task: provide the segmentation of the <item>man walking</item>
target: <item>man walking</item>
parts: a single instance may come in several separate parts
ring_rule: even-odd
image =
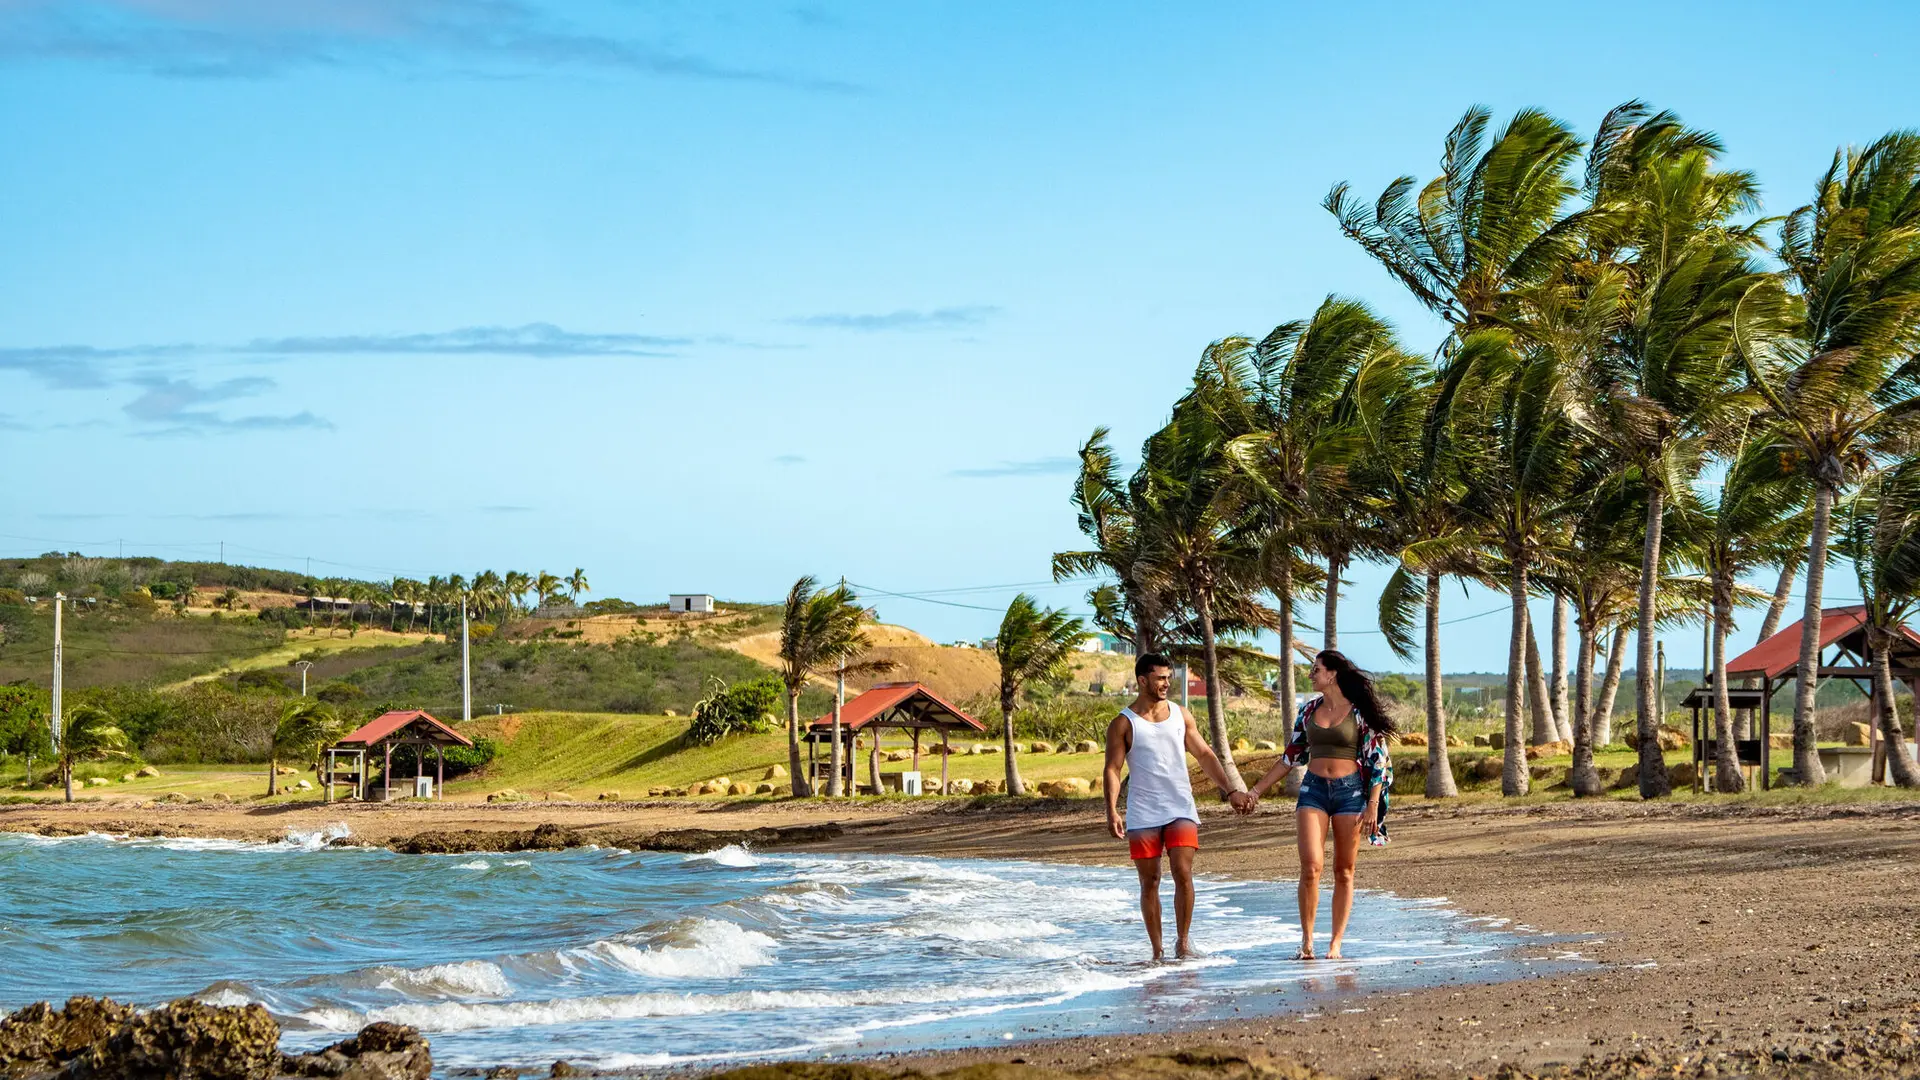
[[[1109,724],[1103,785],[1109,830],[1116,839],[1127,839],[1141,884],[1141,907],[1155,962],[1164,961],[1160,895],[1160,859],[1164,853],[1174,878],[1177,934],[1176,958],[1185,959],[1195,955],[1189,936],[1194,904],[1193,862],[1198,846],[1198,816],[1185,757],[1190,753],[1221,791],[1233,787],[1214,751],[1201,736],[1192,714],[1169,701],[1172,666],[1165,656],[1143,653],[1136,662],[1138,696]],[[1123,764],[1128,774],[1128,804],[1123,822],[1118,799]],[[1235,791],[1228,796],[1237,811],[1249,796]]]

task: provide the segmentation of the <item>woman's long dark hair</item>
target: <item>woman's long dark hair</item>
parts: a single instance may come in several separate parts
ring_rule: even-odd
[[[1378,696],[1370,676],[1339,651],[1330,649],[1318,652],[1316,659],[1323,667],[1334,674],[1341,693],[1351,704],[1371,730],[1384,737],[1397,734],[1397,724]]]

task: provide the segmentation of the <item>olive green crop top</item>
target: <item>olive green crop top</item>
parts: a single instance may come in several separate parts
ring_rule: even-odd
[[[1309,761],[1320,760],[1357,761],[1359,757],[1360,737],[1356,716],[1351,710],[1343,720],[1333,726],[1322,726],[1309,721],[1306,725],[1309,748]]]

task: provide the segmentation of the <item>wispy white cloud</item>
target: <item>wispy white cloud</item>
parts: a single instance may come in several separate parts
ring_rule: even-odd
[[[786,320],[790,325],[864,332],[938,330],[977,326],[998,315],[1002,309],[989,305],[947,307],[928,310],[903,309],[885,313],[826,313],[794,317]]]
[[[1060,456],[1018,461],[1005,461],[993,466],[970,468],[954,470],[950,475],[962,478],[996,478],[1070,475],[1080,467],[1079,459],[1072,457]]]
[[[286,415],[255,414],[230,417],[204,407],[258,395],[276,387],[273,379],[255,376],[233,378],[206,387],[184,378],[145,376],[130,380],[145,390],[122,410],[137,423],[150,426],[139,432],[143,437],[169,437],[296,429],[331,429],[333,424],[309,411]]]
[[[844,81],[779,70],[729,64],[657,41],[579,29],[523,0],[0,0],[0,57],[112,65],[176,78],[263,78],[312,67],[494,76],[558,69],[582,69],[661,77],[762,84],[815,91],[856,92],[862,89]]]
[[[258,339],[230,351],[282,355],[345,355],[366,354],[493,355],[539,357],[600,356],[666,357],[674,354],[669,350],[693,344],[694,338],[621,333],[578,333],[544,322],[511,327],[470,327],[441,332],[385,335],[312,336]]]

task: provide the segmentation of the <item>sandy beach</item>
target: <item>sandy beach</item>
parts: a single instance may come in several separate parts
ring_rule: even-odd
[[[1396,813],[1391,846],[1361,851],[1359,885],[1409,896],[1445,896],[1459,911],[1501,917],[1563,939],[1593,964],[1578,971],[1500,984],[1441,988],[1383,999],[1362,992],[1319,1018],[1282,1015],[1187,1031],[1021,1044],[886,1063],[928,1070],[999,1060],[1079,1071],[1123,1057],[1205,1045],[1288,1060],[1340,1076],[1486,1074],[1512,1066],[1531,1072],[1594,1058],[1638,1060],[1710,1075],[1721,1054],[1756,1063],[1821,1061],[1916,1018],[1917,994],[1910,967],[1920,953],[1919,804],[1754,807],[1607,802],[1526,806],[1426,804]],[[445,804],[252,810],[206,806],[136,808],[108,803],[0,807],[0,829],[48,832],[102,831],[265,839],[345,821],[359,841],[398,846],[421,833],[524,833],[547,824],[585,840],[668,830],[770,830],[832,823],[837,829],[792,831],[783,846],[807,850],[1035,859],[1125,866],[1125,847],[1104,836],[1098,803],[1037,801],[985,808],[954,805]],[[1289,879],[1296,871],[1290,808],[1270,806],[1248,820],[1207,808],[1199,866],[1206,874]],[[1877,1071],[1869,1059],[1842,1069],[1855,1074]]]

